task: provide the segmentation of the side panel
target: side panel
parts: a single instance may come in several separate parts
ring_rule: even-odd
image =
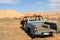
[[[32,23],[27,23],[27,28],[29,28],[32,35],[33,34],[34,36],[35,32],[34,30],[36,25],[30,24]]]

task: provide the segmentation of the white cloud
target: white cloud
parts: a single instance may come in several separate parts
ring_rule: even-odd
[[[60,2],[60,0],[47,0],[50,2],[55,3]]]
[[[50,8],[50,10],[55,11],[60,11],[60,0],[47,0],[51,3],[48,4]]]
[[[60,4],[49,4],[49,7],[51,11],[60,11]]]
[[[45,4],[43,2],[37,1],[36,4]]]
[[[53,8],[58,7],[60,7],[60,4],[52,3],[50,3],[49,6]]]
[[[60,0],[47,0],[51,3],[50,4],[49,3],[50,7],[60,7]]]
[[[21,0],[0,0],[0,4],[18,4],[20,1]]]

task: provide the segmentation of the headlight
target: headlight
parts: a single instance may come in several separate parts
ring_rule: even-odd
[[[35,26],[34,30],[37,31],[37,28]]]

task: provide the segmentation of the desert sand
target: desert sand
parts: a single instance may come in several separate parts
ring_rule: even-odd
[[[37,14],[35,15],[41,15],[46,18],[60,18],[60,12],[27,12],[23,15],[30,16]]]
[[[43,38],[44,37],[40,38],[42,37],[30,38],[32,37],[28,35],[21,27],[20,22],[22,20],[10,19],[4,20],[6,19],[2,20],[0,20],[0,40],[60,40],[60,34],[54,34],[54,36],[50,37],[45,37]],[[8,21],[7,22],[7,20],[8,20]]]
[[[60,40],[60,33],[58,33],[56,34],[55,32],[54,36],[50,37],[46,37],[42,38],[41,37],[37,37],[34,39],[29,36],[21,27],[20,21],[22,20],[19,19],[0,19],[0,40]],[[60,16],[60,12],[56,13],[52,13],[44,12],[28,12],[23,14],[15,10],[0,10],[0,18],[16,18],[14,17],[19,18],[21,18],[25,16],[30,16],[35,14],[40,15],[42,15],[43,17],[47,17],[50,18],[48,17],[53,18],[51,17],[56,18],[60,18],[59,14]],[[57,21],[53,21],[58,23],[57,24],[59,23],[59,26],[57,27],[60,27],[60,21],[57,22]]]
[[[32,12],[20,13],[19,11],[15,10],[0,10],[0,18],[20,18],[26,16],[31,16],[35,14],[37,15],[41,15],[46,18],[60,18],[60,12]]]
[[[15,18],[16,17],[17,18],[23,16],[23,14],[15,10],[0,10],[0,18]]]

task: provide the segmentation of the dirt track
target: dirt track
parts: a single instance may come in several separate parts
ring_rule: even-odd
[[[60,40],[60,34],[54,34],[54,36],[52,37],[46,37],[42,38],[38,37],[34,39],[31,38],[31,37],[26,34],[28,33],[24,33],[26,32],[20,28],[21,26],[20,27],[19,21],[15,20],[17,21],[7,21],[3,22],[5,21],[0,21],[0,40]]]

